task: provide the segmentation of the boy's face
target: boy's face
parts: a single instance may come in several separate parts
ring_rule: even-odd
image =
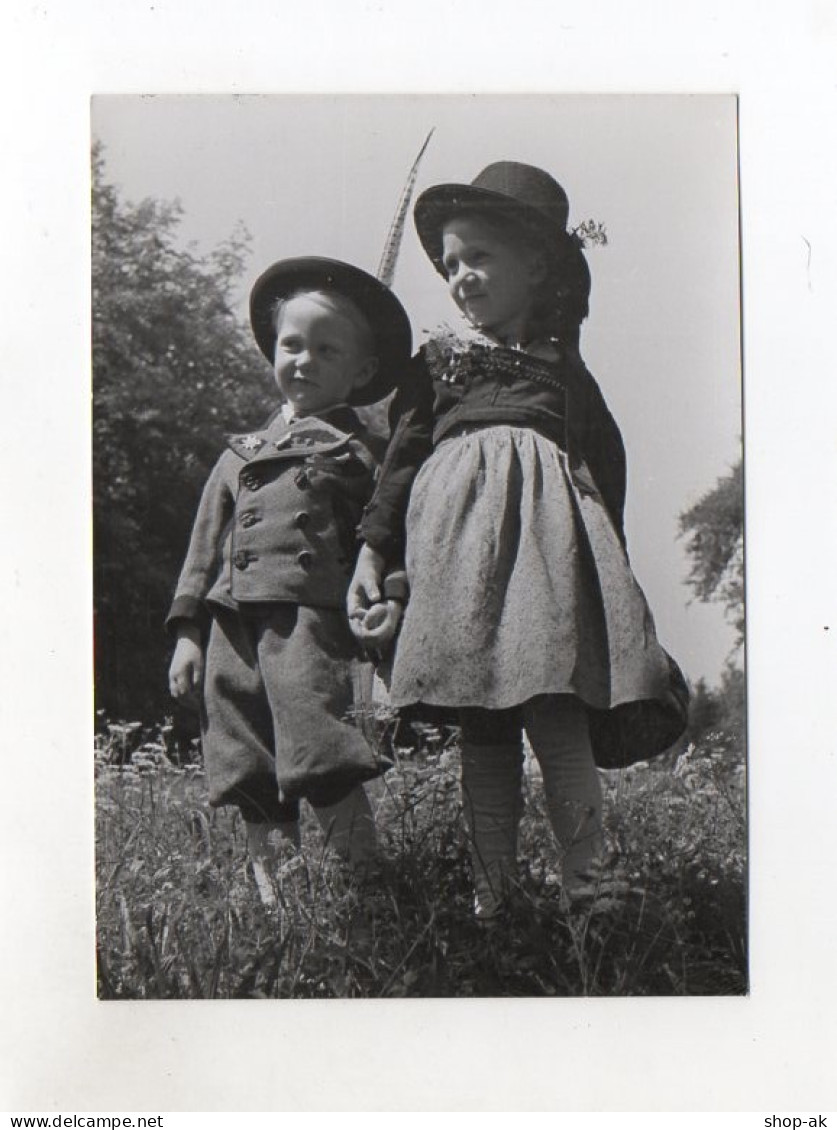
[[[353,390],[367,384],[377,370],[377,361],[363,345],[362,334],[349,315],[336,308],[325,295],[307,294],[290,299],[283,308],[278,325],[274,363],[277,384],[283,396],[294,407],[296,415],[307,415],[346,402]]]
[[[461,216],[450,220],[443,229],[442,249],[449,290],[455,302],[472,324],[504,339],[520,335],[530,312],[537,284],[544,274],[539,257],[529,247],[518,247],[502,237],[490,224],[477,217]]]

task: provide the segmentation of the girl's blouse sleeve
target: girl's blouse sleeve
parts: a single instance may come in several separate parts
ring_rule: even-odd
[[[404,552],[406,511],[412,484],[420,467],[432,451],[433,413],[433,392],[432,379],[421,350],[411,361],[407,374],[392,403],[390,414],[390,439],[373,496],[364,511],[359,529],[362,539],[389,561],[401,560]]]
[[[625,448],[620,430],[606,403],[597,383],[582,361],[580,355],[576,353],[573,360],[585,387],[583,418],[580,444],[582,453],[623,546],[625,542],[624,519],[627,473]]]
[[[624,443],[620,431],[601,394],[597,388],[600,410],[592,441],[595,452],[595,471],[591,462],[591,472],[597,480],[604,502],[613,522],[621,542],[625,545],[624,515],[627,473]]]

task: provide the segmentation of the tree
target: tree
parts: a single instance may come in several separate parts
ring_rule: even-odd
[[[746,680],[744,672],[740,666],[732,662],[728,662],[723,670],[718,691],[719,715],[716,724],[720,730],[739,732],[743,731],[746,708]]]
[[[679,517],[680,534],[687,537],[687,550],[691,558],[691,569],[687,580],[701,601],[721,601],[736,630],[736,643],[722,673],[720,686],[712,691],[701,679],[695,689],[690,710],[690,737],[694,742],[714,731],[725,731],[739,747],[744,739],[746,701],[746,681],[744,673],[736,659],[744,637],[745,616],[744,605],[744,506],[742,464],[740,460],[728,474],[720,478],[713,489]]]
[[[96,147],[93,157],[92,283],[94,570],[96,705],[115,718],[149,718],[169,708],[166,681],[168,643],[162,628],[203,481],[222,447],[224,431],[259,426],[272,402],[269,372],[243,324],[233,313],[232,290],[242,271],[248,249],[246,232],[238,231],[211,254],[200,257],[179,242],[180,205],[147,200],[135,205],[124,202],[106,178],[102,151]]]
[[[693,687],[689,707],[689,737],[692,741],[696,741],[705,734],[718,728],[721,711],[721,705],[718,700],[716,692],[711,689],[704,678],[700,678]]]
[[[704,679],[699,679],[693,690],[690,704],[688,737],[691,742],[699,743],[714,733],[723,732],[732,738],[739,749],[743,741],[746,705],[746,680],[743,670],[734,662],[728,661],[723,668],[719,687],[709,688]]]
[[[720,601],[737,632],[736,647],[740,646],[744,637],[744,567],[743,534],[744,508],[742,463],[740,459],[728,474],[720,478],[714,488],[678,518],[680,535],[687,537],[686,547],[691,559],[691,569],[687,580],[698,598],[703,602]]]

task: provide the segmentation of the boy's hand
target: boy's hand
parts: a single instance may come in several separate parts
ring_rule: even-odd
[[[385,562],[383,556],[365,543],[361,548],[353,576],[349,585],[347,597],[347,611],[350,621],[354,624],[355,619],[363,619],[367,610],[381,599],[381,586]]]
[[[351,629],[357,639],[367,651],[382,653],[394,639],[402,614],[402,604],[398,601],[391,599],[376,603],[350,620]]]
[[[169,670],[169,682],[170,692],[175,699],[197,705],[204,672],[204,653],[199,631],[194,625],[184,625],[178,629],[178,639]]]

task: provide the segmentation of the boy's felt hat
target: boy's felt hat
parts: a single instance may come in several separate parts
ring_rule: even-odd
[[[350,404],[361,406],[371,404],[385,397],[401,379],[411,355],[412,337],[409,319],[401,303],[389,289],[375,278],[359,268],[338,260],[319,257],[302,257],[277,261],[259,277],[251,290],[250,301],[251,326],[259,348],[272,365],[274,360],[276,333],[273,317],[276,303],[300,290],[313,289],[331,290],[351,300],[368,321],[372,332],[379,364],[376,373],[368,383],[356,389],[349,397]]]
[[[442,238],[444,226],[454,215],[464,212],[497,216],[511,221],[544,242],[544,249],[559,258],[573,251],[574,244],[567,230],[569,204],[566,192],[554,178],[539,168],[518,162],[500,161],[485,167],[470,184],[440,184],[425,190],[417,199],[414,210],[414,218],[419,237],[426,252],[440,273],[445,274],[442,262]]]

